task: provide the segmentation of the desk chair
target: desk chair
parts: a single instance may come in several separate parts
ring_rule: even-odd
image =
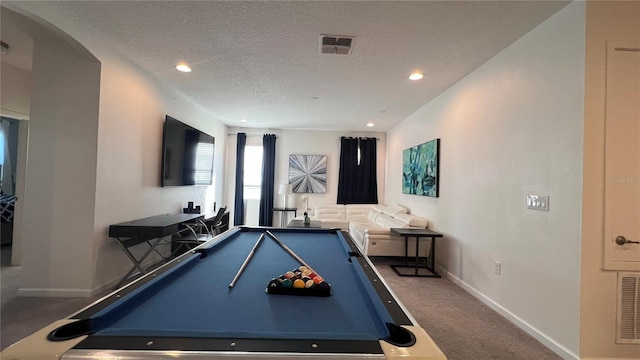
[[[212,239],[217,235],[221,233],[222,219],[227,207],[221,207],[213,219],[206,222],[201,219],[197,219],[195,223],[185,224],[187,235],[176,239],[175,242],[179,245],[177,249],[181,249],[183,246],[187,246],[187,251],[192,249],[203,243]],[[207,222],[212,223],[211,228],[208,227]]]
[[[210,221],[212,224],[211,228],[211,232],[215,235],[222,233],[222,225],[223,227],[222,219],[226,211],[227,207],[225,206],[226,207],[221,207],[218,211],[215,217],[211,220]]]

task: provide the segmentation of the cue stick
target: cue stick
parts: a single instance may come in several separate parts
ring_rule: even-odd
[[[257,248],[264,237],[264,233],[262,233],[250,252],[242,265],[229,285],[229,288],[233,288],[233,287],[240,276],[252,258]]]
[[[268,230],[265,232],[275,241],[287,252],[298,261],[298,262],[306,267],[311,271],[317,274],[311,267],[294,252],[283,243],[272,233]]]

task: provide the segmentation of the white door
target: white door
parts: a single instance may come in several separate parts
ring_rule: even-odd
[[[605,154],[604,245],[604,270],[640,270],[640,44],[613,44],[609,43],[607,52],[606,93],[605,128]]]

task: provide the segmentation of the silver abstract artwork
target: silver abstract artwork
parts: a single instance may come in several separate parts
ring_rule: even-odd
[[[294,193],[326,193],[327,169],[327,157],[323,155],[289,155],[289,182],[292,186]]]

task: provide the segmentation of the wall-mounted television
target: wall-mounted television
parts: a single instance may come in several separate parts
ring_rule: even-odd
[[[215,138],[210,135],[167,115],[164,123],[163,132],[162,165],[161,186],[178,186],[211,185],[213,177],[214,153]]]

